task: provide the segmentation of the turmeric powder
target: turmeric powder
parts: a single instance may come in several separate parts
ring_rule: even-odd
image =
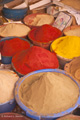
[[[66,37],[61,37],[57,39],[53,42],[52,43],[50,47],[50,50],[53,51],[58,55],[64,58],[73,59],[75,57],[76,57],[80,56],[80,37],[74,36],[64,36]]]

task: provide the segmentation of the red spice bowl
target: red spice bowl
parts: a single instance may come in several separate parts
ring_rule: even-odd
[[[31,47],[31,46],[30,42],[26,39],[19,37],[4,37],[6,38],[2,38],[0,41],[0,46],[1,58],[1,62],[4,64],[11,64],[11,62],[13,55],[20,51],[26,50],[27,49]]]
[[[47,24],[40,26],[36,28],[34,28],[29,32],[28,36],[29,40],[33,43],[33,45],[39,46],[46,49],[49,49],[50,45],[53,41],[54,40],[61,36],[62,36],[62,32],[58,29],[57,28]]]
[[[32,29],[33,28],[38,27],[42,25],[47,24],[52,25],[54,22],[54,17],[53,16],[46,13],[35,13],[28,15],[24,17],[23,22],[24,24],[28,26]]]

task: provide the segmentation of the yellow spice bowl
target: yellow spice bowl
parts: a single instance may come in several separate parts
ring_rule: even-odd
[[[65,64],[70,62],[72,59],[65,58],[56,53],[59,63],[59,67],[60,69],[64,69]],[[55,52],[55,50],[53,50],[53,46],[54,40],[50,46],[50,50],[51,52]],[[54,41],[58,40],[61,40],[62,38],[63,37],[59,37],[59,38]],[[64,36],[63,38],[65,38]]]
[[[54,40],[50,46],[50,50],[51,52],[55,52],[57,56],[59,61],[59,65],[61,69],[64,69],[64,65],[69,62],[75,57],[80,55],[80,51],[79,53],[80,49],[79,51],[80,47],[80,37],[74,36],[65,36],[57,38],[55,41]]]

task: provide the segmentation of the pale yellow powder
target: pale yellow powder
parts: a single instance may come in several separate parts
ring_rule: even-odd
[[[71,29],[67,31],[64,31],[64,34],[67,36],[73,36],[71,35],[80,37],[80,28],[74,28],[76,29]]]
[[[35,26],[40,26],[46,24],[52,24],[54,21],[54,17],[51,15],[49,15],[45,14],[47,15],[44,14],[40,15],[36,15],[36,17],[32,20],[34,21],[29,24]],[[26,24],[28,24],[27,21]]]
[[[60,73],[54,73],[56,72],[50,73],[52,72],[48,72],[43,74],[40,76],[38,73],[38,76],[33,75],[31,76],[33,77],[29,79],[29,77],[26,79],[25,80],[20,87],[19,92],[19,96],[23,104],[25,105],[32,110],[36,112],[38,113],[36,114],[42,114],[44,115],[56,113],[64,111],[73,106],[75,106],[73,105],[77,102],[79,95],[79,89],[75,82],[71,79],[68,77]],[[34,82],[31,82],[31,80],[32,78],[32,81]],[[30,79],[30,84],[29,82]]]
[[[5,37],[12,36],[16,36],[21,37],[25,36],[30,32],[30,28],[23,24],[11,23],[0,27],[0,36]]]
[[[13,94],[14,90],[15,84],[19,77],[18,78],[17,74],[13,73],[15,72],[4,70],[0,70],[0,104],[3,103],[4,103],[14,98],[14,92]]]

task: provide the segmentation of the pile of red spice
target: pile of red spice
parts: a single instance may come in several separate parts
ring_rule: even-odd
[[[30,31],[28,35],[29,39],[33,40],[33,41],[45,43],[46,42],[52,41],[56,39],[62,35],[62,32],[58,29],[57,28],[47,24],[43,25],[39,27],[34,28]]]
[[[25,40],[19,39],[21,38],[15,37],[17,38],[14,38],[0,42],[1,54],[3,56],[12,56],[16,53],[20,51],[25,50],[29,48],[30,48],[30,46],[29,42],[28,42]]]
[[[33,46],[27,50],[23,51],[20,52],[13,56],[12,61],[13,68],[19,73],[23,75],[24,75],[30,72],[37,70],[51,68],[55,69],[53,68],[58,68],[59,66],[58,60],[55,53],[50,52],[50,51],[40,47],[36,46]]]

